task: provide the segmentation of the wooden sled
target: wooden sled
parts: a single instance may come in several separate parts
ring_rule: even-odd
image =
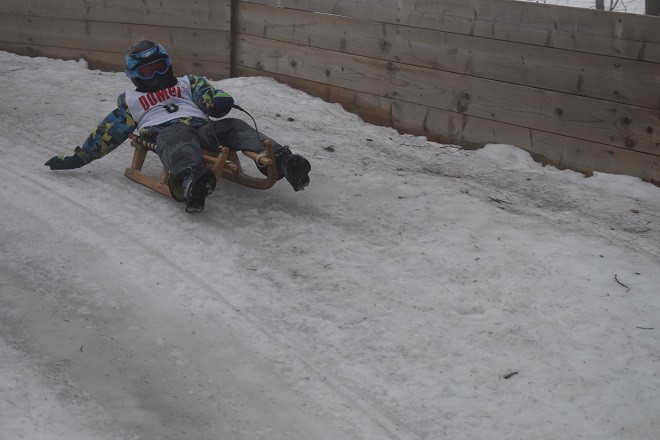
[[[249,151],[243,151],[244,155],[255,161],[259,161],[260,165],[267,167],[267,176],[261,178],[250,176],[243,171],[237,153],[225,147],[221,148],[219,153],[214,153],[206,150],[202,150],[203,163],[213,171],[217,179],[224,178],[254,189],[267,189],[273,186],[277,181],[277,171],[276,162],[272,145],[269,140],[264,140],[265,154],[259,154]],[[155,151],[155,144],[147,141],[141,137],[130,133],[131,144],[135,149],[131,166],[125,170],[125,176],[143,185],[167,196],[172,196],[167,181],[167,172],[163,169],[158,179],[141,172],[148,151]]]

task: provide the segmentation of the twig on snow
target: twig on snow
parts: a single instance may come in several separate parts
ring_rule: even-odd
[[[500,203],[513,204],[507,196],[507,200],[504,200],[497,198],[489,196],[489,198],[490,200],[495,202]]]
[[[503,376],[503,378],[508,380],[509,379],[515,375],[519,374],[519,372],[517,371],[513,371]]]
[[[618,280],[617,274],[615,274],[614,278],[617,283],[622,286],[626,288],[628,292],[630,289],[630,287],[625,284],[624,284]]]

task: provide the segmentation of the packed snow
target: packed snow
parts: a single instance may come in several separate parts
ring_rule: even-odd
[[[623,12],[639,14],[645,14],[646,9],[645,4],[645,0],[604,0],[603,6],[605,11]],[[554,5],[576,7],[591,9],[596,9],[596,0],[517,0],[535,3],[541,3],[550,5]]]
[[[128,143],[96,162],[77,170],[53,172],[42,164],[54,154],[69,154],[114,106],[117,95],[131,86],[123,74],[89,70],[85,62],[29,58],[0,51],[0,74],[3,86],[0,126],[2,229],[0,247],[0,439],[234,439],[303,440],[460,439],[658,439],[660,406],[660,189],[637,178],[597,173],[592,177],[535,163],[527,152],[510,145],[490,145],[472,152],[365,123],[352,113],[267,78],[257,77],[213,81],[255,116],[259,129],[309,158],[313,166],[309,188],[296,194],[284,180],[264,192],[221,180],[202,215],[186,215],[183,206],[122,176],[134,152]],[[160,166],[156,156],[148,157],[147,171],[157,176]]]

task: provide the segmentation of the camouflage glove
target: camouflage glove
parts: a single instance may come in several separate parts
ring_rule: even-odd
[[[58,170],[73,169],[82,167],[86,163],[80,157],[76,155],[70,156],[59,155],[53,157],[47,161],[44,165],[49,166],[51,170]]]

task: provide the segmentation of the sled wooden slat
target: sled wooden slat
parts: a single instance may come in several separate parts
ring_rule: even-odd
[[[236,152],[230,150],[226,147],[222,147],[219,153],[202,150],[202,157],[204,164],[213,171],[217,179],[223,178],[254,189],[267,189],[273,186],[277,181],[277,166],[271,142],[267,140],[263,142],[267,153],[263,155],[248,151],[242,153],[252,160],[259,161],[260,166],[266,166],[267,176],[263,177],[254,177],[245,173],[241,166],[240,160]],[[145,174],[142,170],[148,151],[155,151],[155,144],[148,143],[132,133],[129,137],[135,150],[130,167],[125,170],[125,176],[164,195],[171,196],[165,170],[162,171],[159,179]]]
[[[140,171],[128,168],[125,172],[126,176],[133,180],[158,192],[167,196],[171,196],[169,188],[166,181],[158,180],[145,174]]]

